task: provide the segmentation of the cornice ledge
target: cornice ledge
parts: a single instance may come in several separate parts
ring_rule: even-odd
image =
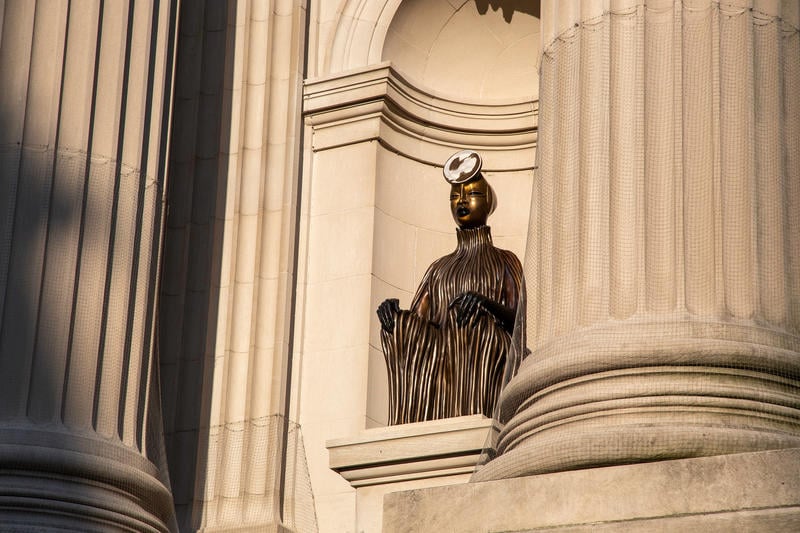
[[[450,147],[471,146],[497,150],[531,150],[535,147],[538,118],[538,101],[497,100],[493,101],[457,101],[417,87],[392,68],[388,62],[324,78],[307,80],[304,89],[304,115],[306,122],[317,131],[362,121],[379,116],[384,127],[380,132],[362,128],[366,136],[362,139],[348,138],[350,143],[378,138],[384,143],[401,151],[404,142],[383,137],[398,135],[408,140],[420,140]],[[315,149],[330,148],[315,142]]]
[[[418,479],[472,473],[486,440],[492,420],[481,415],[467,416],[380,428],[368,429],[353,437],[330,440],[326,443],[329,453],[330,468],[337,472],[355,487]]]

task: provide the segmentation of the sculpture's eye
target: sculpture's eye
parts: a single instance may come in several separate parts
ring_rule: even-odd
[[[451,201],[456,200],[460,197],[459,196],[458,194],[451,194],[450,199]]]
[[[476,191],[472,191],[468,194],[471,196],[482,196],[485,194],[481,191],[475,190]]]

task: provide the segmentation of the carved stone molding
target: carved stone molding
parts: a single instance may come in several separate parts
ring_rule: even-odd
[[[356,436],[331,440],[327,443],[331,468],[348,480],[353,487],[358,487],[471,473],[485,443],[491,420],[481,415],[468,416],[365,430]]]
[[[13,524],[21,528],[55,527],[87,531],[108,531],[111,523],[123,530],[166,533],[174,527],[171,494],[162,472],[146,458],[118,442],[104,440],[91,433],[80,435],[63,428],[43,428],[27,425],[7,425],[0,430],[0,465],[4,478],[0,493],[0,521],[7,526]]]
[[[498,153],[491,159],[493,166],[484,168],[487,172],[531,169],[531,155],[537,136],[538,101],[499,101],[491,103],[475,101],[455,101],[414,86],[385,63],[325,78],[307,81],[304,90],[304,112],[307,122],[313,129],[312,149],[316,151],[330,149],[358,142],[377,140],[390,150],[426,164],[439,166],[460,146],[469,146],[478,151]]]

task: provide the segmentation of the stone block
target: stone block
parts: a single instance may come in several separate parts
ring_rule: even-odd
[[[686,531],[721,532],[736,531],[791,532],[800,529],[800,448],[788,449],[580,470],[510,479],[390,493],[384,499],[383,531],[389,533],[431,531],[488,532],[511,531],[538,531],[556,528],[560,531]]]
[[[460,417],[369,429],[360,432],[354,436],[327,441],[331,469],[336,471],[356,489],[356,532],[380,532],[382,525],[382,504],[384,496],[390,492],[466,483],[470,477],[485,441],[491,420],[480,414]]]
[[[330,467],[339,473],[355,487],[422,478],[429,478],[471,472],[484,445],[491,420],[480,414],[460,417],[369,429],[352,438],[335,439],[327,442],[330,458]]]

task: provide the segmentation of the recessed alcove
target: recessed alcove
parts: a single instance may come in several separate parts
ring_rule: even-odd
[[[455,224],[449,210],[449,187],[442,177],[442,164],[455,152],[469,147],[483,155],[483,170],[498,195],[499,207],[490,220],[495,245],[523,256],[525,250],[537,136],[538,107],[537,58],[539,43],[538,20],[531,14],[534,8],[515,1],[354,0],[345,2],[324,60],[319,60],[321,72],[304,81],[303,96],[306,157],[303,197],[308,201],[309,230],[303,272],[305,276],[302,359],[301,421],[307,445],[317,450],[327,443],[358,441],[399,433],[415,434],[422,426],[385,428],[388,412],[388,386],[375,309],[384,298],[398,298],[405,309],[430,263],[456,248]],[[358,500],[359,520],[380,515],[381,491],[442,483],[445,478],[422,473],[418,479],[355,487],[329,467],[337,452],[308,456],[318,511],[333,520],[342,501]],[[425,54],[416,54],[402,42],[415,38],[408,31],[427,35]],[[459,47],[436,41],[444,32],[461,35]],[[469,86],[453,82],[473,72]],[[413,438],[414,448],[424,455],[426,447]],[[464,480],[470,474],[462,472],[450,480]],[[432,421],[433,427],[456,421]],[[486,432],[485,425],[470,431]],[[467,50],[469,43],[481,49]]]
[[[522,0],[408,0],[401,3],[389,26],[381,58],[391,61],[394,67],[422,87],[457,100],[486,101],[502,99],[533,100],[538,93],[537,59],[540,44],[539,13],[539,2]]]
[[[399,298],[402,308],[407,308],[420,281],[431,262],[455,248],[455,228],[447,202],[448,187],[441,177],[441,165],[449,155],[463,148],[477,149],[484,158],[484,172],[497,193],[499,208],[490,220],[495,244],[523,256],[528,218],[534,154],[536,103],[538,92],[539,2],[512,0],[408,0],[401,2],[387,28],[381,58],[391,66],[396,83],[387,94],[398,117],[394,127],[386,128],[377,147],[371,302],[373,308],[387,297]],[[388,409],[386,374],[376,316],[371,317],[366,427],[385,425]],[[392,96],[393,87],[410,95],[407,99]],[[520,135],[527,127],[528,135]]]

